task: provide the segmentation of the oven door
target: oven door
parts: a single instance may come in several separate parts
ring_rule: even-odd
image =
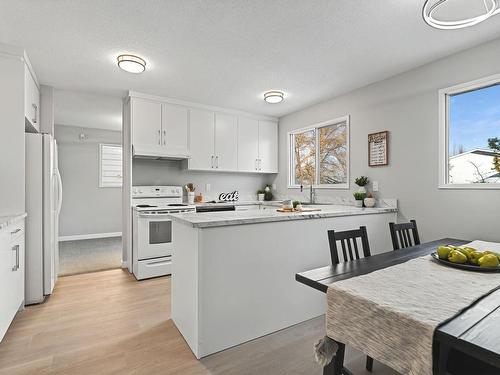
[[[168,214],[161,214],[139,213],[138,216],[138,239],[137,254],[138,260],[148,259],[169,256],[172,254],[172,243],[173,239],[172,226],[172,222],[169,218]]]

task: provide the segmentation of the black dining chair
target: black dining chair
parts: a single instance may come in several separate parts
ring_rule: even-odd
[[[360,258],[360,254],[364,257],[371,256],[366,227],[361,225],[359,229],[337,232],[333,230],[328,230],[328,236],[332,265],[336,265],[340,263],[339,252],[339,248],[336,242],[340,242],[343,259],[343,262],[349,262]],[[371,372],[373,368],[373,358],[367,356],[366,363],[366,369]],[[358,237],[360,240],[362,255],[358,246]]]
[[[397,224],[393,223],[394,222],[389,223],[390,232],[393,246],[393,250],[397,250],[421,244],[420,243],[419,235],[418,233],[417,224],[415,220],[411,220],[407,223],[401,223]],[[413,237],[413,243],[412,240],[412,235]]]

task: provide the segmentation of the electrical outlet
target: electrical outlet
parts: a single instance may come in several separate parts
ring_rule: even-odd
[[[276,190],[277,186],[276,188],[276,184],[273,183],[272,185],[272,189],[275,190]]]
[[[378,181],[373,181],[372,185],[373,189],[374,192],[378,192],[379,190],[379,185]]]
[[[206,192],[210,192],[211,188],[211,186],[208,182],[206,185],[205,183],[205,190]]]

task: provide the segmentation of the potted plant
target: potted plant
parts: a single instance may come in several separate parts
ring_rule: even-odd
[[[363,207],[363,201],[366,196],[366,193],[364,192],[357,191],[353,193],[353,195],[355,199],[355,206],[358,207]]]
[[[364,198],[364,203],[365,207],[371,208],[375,206],[376,202],[376,201],[372,193],[368,192],[370,193],[367,193],[366,198]]]
[[[361,176],[355,179],[355,184],[359,186],[358,192],[366,193],[367,192],[365,187],[369,182],[369,181],[368,177],[364,176]]]
[[[296,200],[292,202],[293,208],[295,210],[300,210],[302,209],[302,205],[300,201]]]
[[[259,201],[264,201],[265,194],[265,190],[261,189],[257,191],[258,202]]]

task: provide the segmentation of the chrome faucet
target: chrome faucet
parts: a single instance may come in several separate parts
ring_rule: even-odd
[[[310,188],[309,204],[313,204],[315,203],[316,193],[314,188],[312,184],[311,183]],[[303,192],[303,185],[301,182],[300,188],[300,192]]]

